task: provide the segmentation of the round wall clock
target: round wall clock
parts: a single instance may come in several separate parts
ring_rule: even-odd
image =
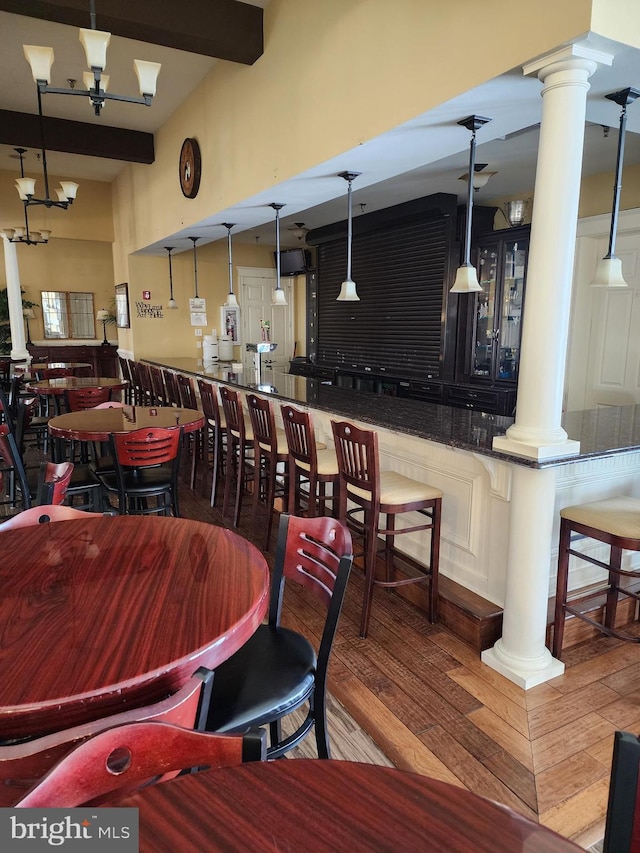
[[[201,157],[199,144],[195,138],[186,138],[183,143],[181,148],[179,164],[179,176],[181,189],[185,197],[190,198],[195,198],[198,192],[201,178]]]

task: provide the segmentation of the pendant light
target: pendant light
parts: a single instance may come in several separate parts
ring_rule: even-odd
[[[168,252],[169,268],[170,297],[167,307],[169,309],[176,309],[178,307],[173,295],[172,263],[172,258],[171,254],[174,248],[170,246],[164,246],[165,250]]]
[[[279,212],[285,205],[281,203],[271,203],[269,206],[276,211],[276,287],[272,295],[272,305],[285,306],[287,305],[285,294],[281,287],[280,274],[281,267],[280,250],[280,235]]]
[[[352,181],[362,173],[356,172],[344,171],[337,175],[348,182],[348,189],[347,193],[348,201],[348,221],[347,244],[347,273],[346,278],[341,285],[341,289],[336,301],[360,301],[356,289],[356,283],[351,279],[352,269]]]
[[[621,261],[615,254],[615,247],[619,209],[619,196],[622,184],[622,174],[626,125],[626,108],[640,96],[640,90],[632,88],[627,88],[607,95],[606,98],[615,102],[621,107],[616,166],[614,185],[609,241],[607,254],[598,263],[591,286],[615,288],[626,287],[627,283],[623,277]]]
[[[473,115],[457,123],[467,128],[472,134],[471,138],[467,187],[467,200],[466,221],[463,262],[457,271],[454,285],[449,292],[456,293],[464,293],[477,292],[482,290],[478,281],[476,269],[470,262],[472,223],[473,199],[474,188],[473,179],[475,166],[476,131],[490,121],[490,118]]]
[[[233,289],[233,275],[232,252],[232,245],[231,230],[235,225],[237,223],[223,223],[223,225],[227,230],[228,249],[229,285],[229,290],[225,304],[226,307],[239,307],[238,302]]]
[[[198,291],[198,278],[197,263],[196,242],[201,238],[192,236],[188,238],[193,242],[193,250],[194,272],[195,298],[198,299],[199,298]]]

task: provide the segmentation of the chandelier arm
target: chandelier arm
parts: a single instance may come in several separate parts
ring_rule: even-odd
[[[45,190],[45,199],[49,201],[50,197],[48,175],[46,158],[45,135],[41,94],[38,88],[37,97],[38,95],[38,105],[41,147],[43,169]]]

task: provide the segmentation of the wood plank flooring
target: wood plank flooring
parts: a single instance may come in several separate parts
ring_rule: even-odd
[[[392,592],[376,590],[368,639],[358,638],[358,627],[363,585],[359,572],[353,570],[330,666],[329,690],[334,698],[331,729],[334,757],[386,763],[441,779],[502,802],[587,847],[602,837],[606,810],[613,734],[618,727],[640,732],[640,647],[603,637],[567,650],[565,675],[525,692],[482,663],[476,652],[441,626],[428,624],[424,615]],[[317,606],[304,592],[296,589],[286,597],[284,619],[287,625],[317,635],[321,618]],[[219,524],[223,522],[219,508],[210,509],[207,499],[185,489],[180,497],[183,515]],[[238,532],[251,540],[263,536],[263,516],[253,525],[251,511],[245,508]],[[340,719],[340,705],[366,734]],[[316,754],[313,739],[306,739],[303,754]]]

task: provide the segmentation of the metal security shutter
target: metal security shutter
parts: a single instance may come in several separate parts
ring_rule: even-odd
[[[336,302],[346,272],[347,256],[346,236],[318,245],[318,363],[336,367],[369,369],[399,376],[426,375],[441,376],[444,278],[447,273],[450,247],[449,217],[440,217],[388,226],[384,229],[353,236],[352,276],[357,285],[360,302]]]

